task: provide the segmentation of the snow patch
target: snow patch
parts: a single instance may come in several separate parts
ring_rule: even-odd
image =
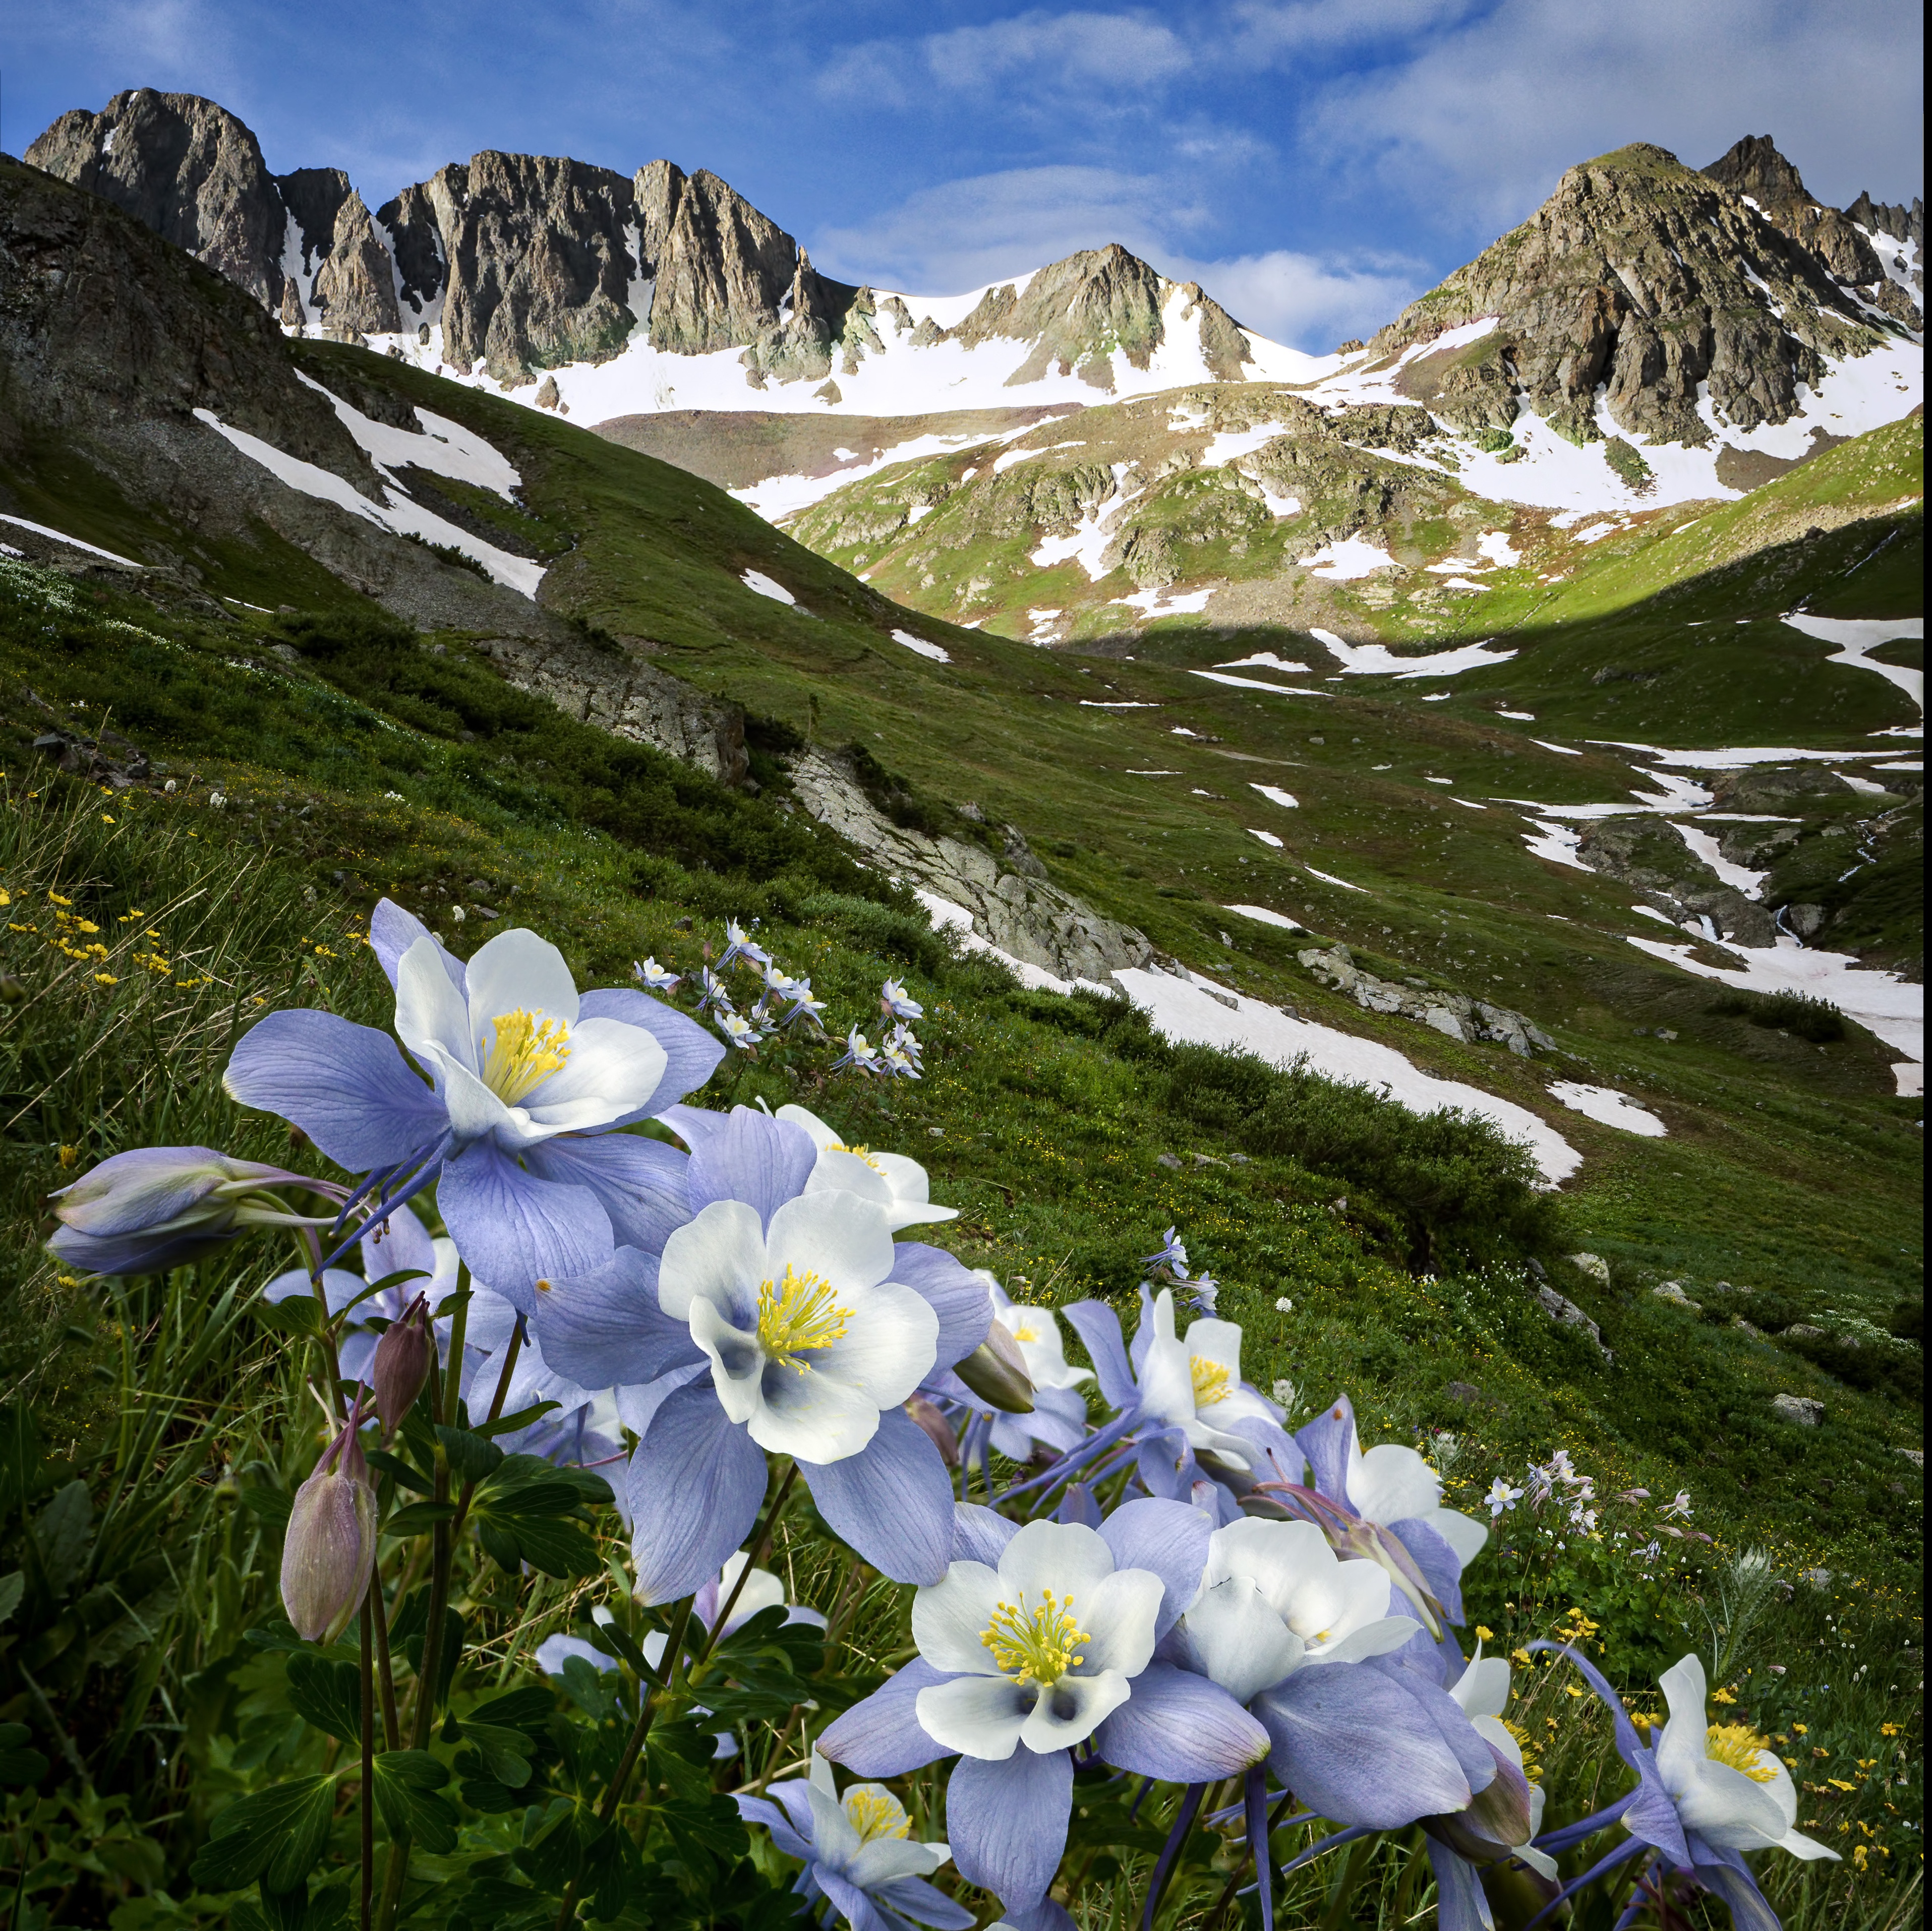
[[[1580,858],[1580,834],[1568,826],[1548,821],[1531,820],[1534,832],[1524,835],[1526,844],[1532,853],[1561,865],[1588,873],[1595,869]]]
[[[1292,794],[1282,789],[1266,784],[1251,783],[1250,787],[1271,802],[1286,808],[1298,808],[1298,800]]]
[[[1750,870],[1726,859],[1723,855],[1718,839],[1712,835],[1677,820],[1668,820],[1692,853],[1723,881],[1742,892],[1745,897],[1754,901],[1761,900],[1762,886],[1769,872]]]
[[[1333,581],[1354,580],[1367,577],[1378,569],[1394,567],[1395,560],[1387,550],[1364,538],[1351,536],[1331,543],[1303,562],[1310,574]]]
[[[1303,868],[1316,878],[1330,885],[1354,892],[1367,894],[1370,890],[1305,864]]]
[[[13,514],[0,514],[1,521],[130,569],[140,570],[147,567],[122,556],[41,524]],[[10,554],[18,555],[22,553],[10,550]]]
[[[1284,686],[1213,670],[1196,670],[1190,674],[1231,687],[1268,692],[1273,694],[1327,698],[1334,694],[1310,688]]]
[[[390,481],[394,469],[416,466],[435,475],[484,487],[512,503],[522,481],[518,470],[485,439],[457,422],[418,408],[414,412],[423,429],[412,432],[368,417],[299,370],[296,379],[327,399],[337,416],[358,445]]]
[[[1508,661],[1517,654],[1515,649],[1491,650],[1489,640],[1426,655],[1397,657],[1385,644],[1350,645],[1330,631],[1317,628],[1309,633],[1337,659],[1346,676],[1390,675],[1403,681],[1455,673],[1484,665]]]
[[[1265,830],[1249,828],[1249,834],[1272,848],[1278,850],[1283,848],[1283,841],[1277,835]]]
[[[1838,646],[1828,662],[1846,664],[1876,673],[1900,688],[1923,713],[1923,677],[1922,670],[1871,661],[1868,654],[1885,643],[1898,639],[1923,640],[1923,618],[1874,620],[1823,619],[1798,613],[1786,615],[1782,621],[1805,634]]]
[[[949,652],[940,646],[903,629],[896,629],[890,633],[893,640],[924,658],[940,664],[949,664],[952,661]]]
[[[1227,661],[1216,667],[1228,670],[1250,667],[1268,668],[1286,673],[1309,674],[1311,667],[1305,664],[1285,659],[1274,652],[1262,652],[1238,660]]]
[[[742,573],[741,580],[747,587],[759,595],[790,606],[796,606],[797,599],[788,589],[765,573],[748,568]]]
[[[1602,1123],[1646,1138],[1666,1137],[1668,1129],[1661,1120],[1615,1089],[1560,1081],[1550,1085],[1546,1090],[1562,1105]]]
[[[1300,931],[1306,929],[1300,922],[1287,916],[1265,907],[1244,904],[1233,904],[1222,908],[1261,923],[1282,930]]]

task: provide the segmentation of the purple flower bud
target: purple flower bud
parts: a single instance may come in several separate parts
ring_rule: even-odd
[[[418,1294],[401,1318],[387,1328],[376,1346],[371,1372],[376,1406],[382,1424],[385,1440],[393,1435],[421,1393],[436,1363],[425,1296]]]
[[[923,1397],[915,1396],[903,1404],[906,1412],[936,1445],[949,1467],[956,1468],[960,1466],[961,1455],[959,1440],[936,1405]]]
[[[968,1388],[994,1410],[1012,1414],[1034,1412],[1034,1388],[1018,1343],[1003,1324],[996,1321],[990,1324],[986,1339],[976,1350],[956,1364],[954,1372]]]
[[[295,1496],[286,1529],[280,1576],[280,1594],[291,1624],[304,1640],[331,1642],[341,1633],[361,1606],[371,1576],[376,1546],[376,1498],[356,1435],[362,1420],[362,1392],[359,1388],[348,1420]]]
[[[232,1159],[208,1147],[140,1148],[112,1156],[54,1196],[56,1216],[62,1224],[47,1244],[59,1260],[89,1273],[124,1275],[159,1271],[194,1259],[255,1225],[307,1224],[266,1190],[280,1183],[313,1189],[315,1183],[275,1167]]]

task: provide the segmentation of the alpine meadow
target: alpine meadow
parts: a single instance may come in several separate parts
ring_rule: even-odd
[[[140,88],[62,114],[0,169],[0,1900],[11,1931],[1911,1931],[1922,1922],[1922,202],[1820,200],[1769,136],[1684,159],[1646,138],[1550,171],[1525,218],[1364,334],[1318,354],[1247,325],[1231,294],[1106,240],[962,294],[856,283],[705,167],[482,150],[392,193],[332,166],[271,171],[288,137],[197,94]]]

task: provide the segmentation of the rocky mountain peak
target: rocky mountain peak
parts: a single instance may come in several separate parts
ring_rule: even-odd
[[[319,323],[326,334],[351,340],[366,333],[394,333],[400,325],[391,252],[380,238],[362,196],[339,169],[304,169],[276,178],[276,184],[294,228],[291,239],[308,290],[306,304],[291,273],[284,287],[281,316],[285,324]]]
[[[747,345],[780,321],[780,311],[798,271],[800,252],[796,242],[716,175],[703,169],[688,177],[668,161],[658,161],[640,171],[635,180],[640,237],[653,286],[649,338],[653,347],[675,352],[700,353]]]
[[[1721,419],[1745,428],[1787,420],[1799,407],[1799,385],[1816,386],[1829,359],[1863,354],[1881,341],[1887,319],[1840,286],[1821,256],[1726,184],[1650,144],[1636,144],[1569,169],[1548,200],[1525,222],[1411,306],[1369,343],[1372,367],[1455,331],[1464,331],[1450,349],[1410,358],[1397,380],[1402,391],[1472,434],[1507,435],[1524,407],[1579,443],[1623,430],[1702,447],[1712,435],[1700,408],[1700,385]]]
[[[284,276],[280,265],[286,223],[283,203],[253,132],[227,109],[200,97],[140,88],[116,94],[100,114],[76,109],[61,115],[26,151],[27,163],[100,196],[244,289],[272,313],[282,307]]]

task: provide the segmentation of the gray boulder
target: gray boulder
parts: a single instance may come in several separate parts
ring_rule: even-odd
[[[1773,1397],[1771,1405],[1773,1413],[1782,1419],[1804,1428],[1818,1427],[1825,1418],[1825,1405],[1817,1399],[1780,1393]]]

